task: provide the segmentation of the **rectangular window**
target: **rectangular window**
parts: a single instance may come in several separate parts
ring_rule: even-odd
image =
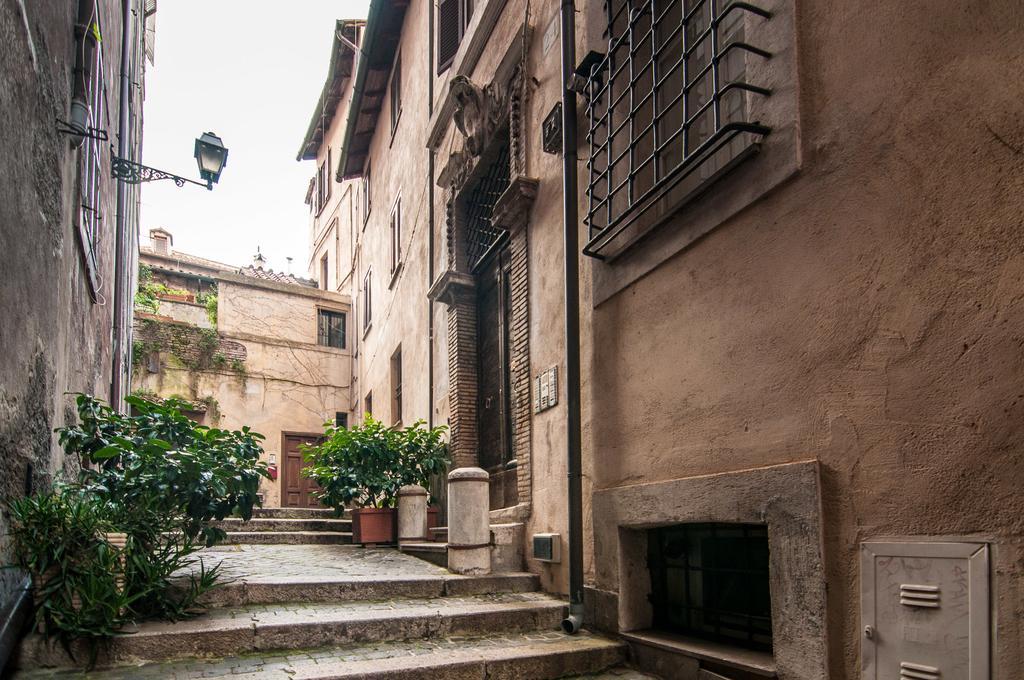
[[[371,166],[369,161],[367,161],[366,168],[361,181],[363,219],[364,227],[370,213],[371,207]]]
[[[315,211],[318,215],[322,212],[330,197],[332,181],[331,172],[331,149],[328,148],[327,158],[319,167],[315,180],[315,197],[316,201],[315,206]]]
[[[720,0],[612,0],[607,3],[607,54],[589,65],[587,96],[590,153],[587,216],[590,239],[583,253],[602,258],[616,253],[697,194],[707,184],[756,151],[756,144],[770,129],[748,118],[752,98],[769,96],[769,90],[746,80],[748,59],[767,59],[771,55],[756,44],[770,13],[750,3],[732,3]]]
[[[320,264],[320,288],[324,290],[328,290],[329,280],[329,254],[325,253],[321,259]]]
[[[368,392],[365,397],[364,402],[364,414],[367,416],[372,415],[373,409],[372,392]]]
[[[372,269],[366,272],[363,282],[363,328],[364,332],[369,328],[372,321]]]
[[[403,421],[402,412],[402,356],[401,347],[400,345],[391,358],[390,367],[392,391],[392,420],[394,425],[401,425]]]
[[[396,202],[392,211],[390,219],[390,241],[391,245],[390,254],[390,262],[392,275],[396,274],[401,263],[402,252],[401,247],[401,239],[402,235],[401,226],[401,199],[399,198]]]
[[[101,186],[103,174],[103,145],[99,139],[86,137],[82,146],[79,158],[80,203],[79,220],[79,233],[85,257],[87,273],[94,296],[98,291],[98,247],[102,223]],[[95,40],[86,39],[85,73],[87,114],[86,124],[89,128],[106,129],[106,113],[104,109],[104,78],[102,50]],[[95,29],[98,35],[98,25]]]
[[[769,583],[769,545],[766,525],[754,524],[703,523],[670,526],[648,530],[648,561],[651,581],[654,628],[764,651],[772,651],[771,601]]]
[[[348,428],[348,413],[344,412],[336,412],[335,421],[335,428]]]
[[[345,313],[320,309],[318,312],[318,337],[317,341],[318,345],[331,347],[342,349],[346,348],[346,317]]]
[[[437,5],[437,42],[438,46],[437,63],[437,73],[440,74],[450,67],[458,50],[467,28],[473,11],[473,0],[440,0]]]
[[[401,54],[399,54],[395,60],[390,86],[391,133],[393,136],[396,130],[401,112],[401,79],[402,75],[401,68]]]

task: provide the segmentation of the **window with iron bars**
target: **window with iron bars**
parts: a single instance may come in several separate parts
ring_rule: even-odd
[[[80,153],[80,196],[79,231],[86,262],[86,269],[94,292],[98,284],[98,247],[103,217],[101,204],[102,198],[101,185],[103,175],[101,171],[103,146],[100,139],[93,137],[86,137]],[[89,128],[103,128],[105,123],[103,54],[101,43],[88,40],[84,42],[92,54],[86,57],[87,69],[85,73],[88,118],[86,123]],[[99,35],[98,24],[95,29]]]
[[[746,80],[749,59],[769,59],[771,54],[756,45],[757,34],[772,14],[755,4],[722,0],[606,0],[608,52],[591,61],[586,77],[589,149],[586,223],[589,229],[589,241],[583,253],[603,259],[615,255],[757,149],[757,142],[770,132],[768,127],[749,119],[751,97],[769,97],[770,90]]]

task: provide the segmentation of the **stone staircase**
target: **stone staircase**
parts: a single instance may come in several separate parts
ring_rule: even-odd
[[[255,509],[251,519],[245,523],[239,519],[227,519],[214,524],[227,531],[227,544],[267,545],[352,544],[351,520],[347,513],[341,518],[336,518],[331,510],[319,509],[279,508],[269,509]]]
[[[136,633],[116,637],[101,649],[97,668],[87,675],[96,679],[135,678],[312,679],[349,678],[475,678],[557,678],[609,672],[608,678],[641,678],[634,672],[615,668],[625,660],[625,644],[587,633],[569,637],[558,630],[567,608],[562,600],[539,591],[538,577],[523,572],[464,577],[399,551],[317,543],[300,544],[225,544],[200,553],[206,564],[219,563],[227,583],[207,595],[207,613],[179,623],[145,622]],[[63,648],[32,635],[24,640],[15,661],[15,677],[27,680],[80,674]],[[286,521],[316,522],[324,518],[261,512],[260,533],[294,533]],[[89,656],[86,648],[73,649],[79,664]]]

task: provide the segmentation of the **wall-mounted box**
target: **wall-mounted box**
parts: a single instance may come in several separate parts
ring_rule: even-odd
[[[561,560],[561,543],[559,534],[549,533],[542,533],[538,534],[534,534],[532,540],[532,555],[534,559],[545,562],[554,563],[559,563]]]
[[[931,542],[867,542],[861,546],[862,651],[862,679],[870,680],[989,680],[990,656],[989,549],[985,543]]]
[[[544,371],[535,378],[534,393],[534,413],[539,413],[553,407],[558,404],[558,369],[556,365]]]

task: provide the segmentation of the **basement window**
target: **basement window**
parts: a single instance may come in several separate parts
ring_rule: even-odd
[[[437,71],[439,75],[449,68],[452,64],[468,27],[473,11],[473,0],[440,0],[437,5],[437,43],[438,47],[437,60]]]
[[[653,629],[681,634],[760,651],[771,652],[773,644],[769,579],[769,551],[767,526],[759,524],[697,523],[656,528],[648,531],[648,563],[651,581],[650,601],[653,609]]]
[[[753,3],[724,0],[610,0],[606,2],[607,52],[587,61],[586,84],[589,152],[586,218],[590,237],[583,254],[604,259],[615,255],[705,190],[707,186],[757,151],[757,144],[771,130],[750,117],[752,99],[769,97],[770,91],[759,83],[747,82],[747,65],[753,60],[767,60],[772,55],[757,45],[772,14]]]

